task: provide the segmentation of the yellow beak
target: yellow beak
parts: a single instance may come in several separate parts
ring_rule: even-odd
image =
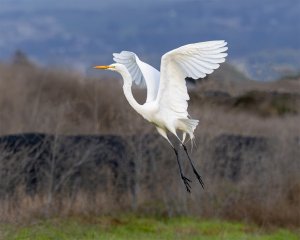
[[[103,65],[105,66],[95,66],[92,68],[99,69],[108,69],[111,67],[107,65]]]

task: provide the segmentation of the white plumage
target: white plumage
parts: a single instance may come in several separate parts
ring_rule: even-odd
[[[157,95],[159,85],[160,77],[160,72],[150,65],[146,63],[141,61],[135,53],[127,51],[123,51],[120,53],[114,53],[113,56],[114,56],[113,60],[118,63],[125,65],[129,72],[132,78],[136,85],[138,85],[141,87],[147,87],[147,97],[146,102],[150,102],[155,100]]]
[[[148,64],[140,60],[136,54],[132,52],[125,51],[113,54],[115,63],[108,66],[96,66],[95,68],[102,69],[106,69],[119,72],[122,75],[124,82],[123,88],[125,96],[132,107],[147,120],[155,125],[158,131],[172,146],[176,154],[181,175],[188,191],[190,191],[189,180],[183,175],[179,160],[177,151],[167,136],[168,131],[172,133],[177,137],[184,148],[196,175],[202,186],[204,185],[192,162],[184,145],[186,134],[188,134],[191,141],[194,137],[194,132],[199,120],[190,119],[187,111],[189,96],[187,90],[185,78],[190,77],[194,79],[202,78],[211,73],[220,66],[220,63],[224,62],[227,55],[227,42],[221,40],[219,41],[212,41],[190,44],[180,47],[168,52],[162,56],[161,61],[160,72]],[[146,102],[142,105],[136,102],[131,91],[132,82],[140,86],[147,86],[147,95]],[[184,136],[180,139],[177,133],[178,129]]]

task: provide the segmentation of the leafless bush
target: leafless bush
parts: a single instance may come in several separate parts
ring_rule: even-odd
[[[76,134],[117,133],[131,130],[130,126],[119,124],[129,122],[136,118],[133,111],[128,105],[124,104],[125,99],[122,93],[120,82],[115,79],[108,79],[102,80],[91,78],[85,78],[78,74],[72,74],[65,71],[55,71],[47,69],[41,69],[34,66],[0,65],[0,134],[12,134],[20,132],[42,132],[62,134]],[[139,120],[135,120],[135,126],[139,126]]]
[[[132,211],[141,213],[171,216],[181,214],[194,214],[206,217],[220,217],[253,221],[260,224],[297,225],[300,221],[300,179],[299,114],[274,115],[262,116],[254,113],[247,108],[237,109],[230,105],[234,99],[249,90],[295,92],[297,85],[294,81],[291,88],[282,83],[260,84],[246,80],[245,85],[232,82],[205,81],[191,90],[190,112],[193,117],[201,120],[196,133],[197,143],[192,152],[192,156],[206,184],[205,190],[201,189],[200,185],[194,177],[184,153],[180,155],[184,164],[184,171],[192,180],[192,194],[187,194],[179,176],[177,165],[173,151],[166,142],[155,134],[155,130],[133,111],[125,101],[120,84],[117,80],[86,78],[78,74],[72,74],[62,71],[37,68],[33,65],[16,64],[0,64],[0,134],[4,135],[28,132],[39,132],[48,134],[32,134],[35,140],[28,140],[28,135],[11,136],[11,145],[0,141],[0,221],[17,221],[42,216],[81,214],[99,214]],[[142,102],[143,92],[135,89],[135,93]]]

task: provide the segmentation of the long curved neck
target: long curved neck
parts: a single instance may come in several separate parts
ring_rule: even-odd
[[[123,79],[124,82],[123,87],[124,94],[127,100],[132,107],[133,108],[140,114],[142,114],[143,106],[138,103],[134,98],[132,92],[132,80],[131,76],[128,71],[126,68],[126,70],[119,73],[122,75]]]

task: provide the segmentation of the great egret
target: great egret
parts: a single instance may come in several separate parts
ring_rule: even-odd
[[[195,119],[191,119],[187,111],[189,98],[186,85],[185,78],[190,77],[194,79],[202,78],[211,73],[218,68],[220,63],[224,62],[227,55],[227,42],[221,40],[219,41],[211,41],[189,44],[175,49],[164,54],[161,59],[160,72],[148,64],[141,61],[135,53],[127,51],[123,51],[120,53],[114,53],[113,58],[116,63],[104,66],[95,66],[96,69],[104,69],[118,72],[123,78],[124,83],[123,88],[124,94],[130,105],[149,122],[154,124],[159,134],[167,140],[174,150],[179,168],[180,174],[187,191],[190,192],[190,184],[191,180],[184,176],[178,156],[178,152],[169,139],[167,135],[168,131],[175,135],[178,139],[187,155],[193,171],[203,188],[204,184],[189,155],[185,145],[186,133],[191,141],[194,139],[194,131],[199,121]],[[147,85],[147,96],[145,104],[141,105],[134,99],[131,88],[133,82],[138,85]],[[182,139],[178,136],[177,131],[182,132]]]

